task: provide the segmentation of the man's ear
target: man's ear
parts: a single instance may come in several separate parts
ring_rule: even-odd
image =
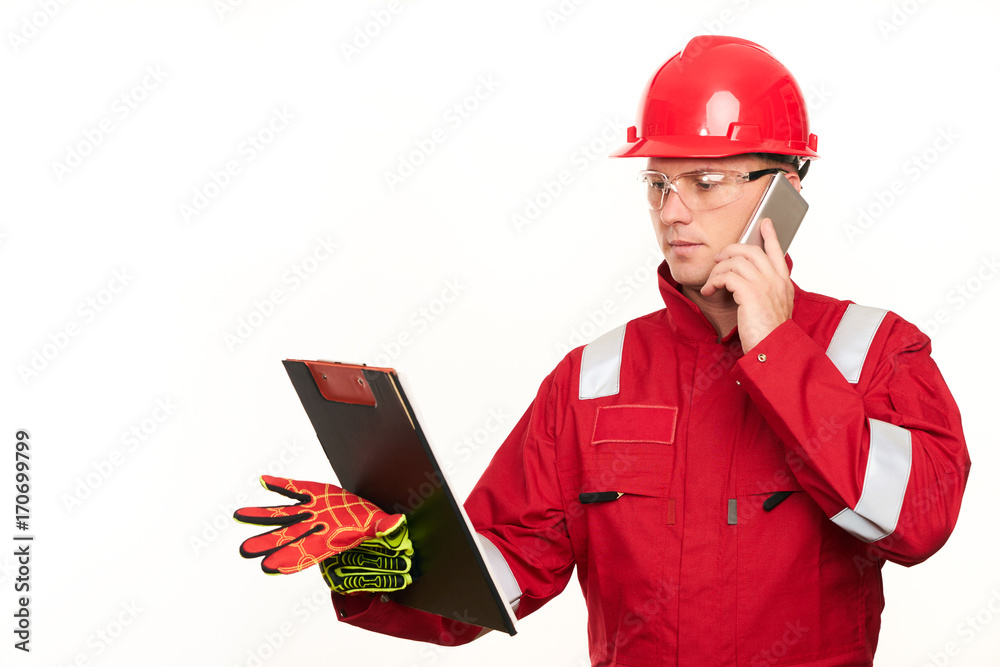
[[[785,174],[785,176],[791,183],[797,191],[801,191],[801,180],[798,174],[794,171],[790,171]]]

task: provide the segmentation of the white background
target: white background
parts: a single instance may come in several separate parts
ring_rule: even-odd
[[[3,4],[0,262],[3,361],[0,365],[0,494],[8,511],[0,551],[0,662],[7,665],[349,665],[586,664],[585,612],[577,584],[520,625],[517,638],[495,634],[465,648],[444,650],[365,633],[336,622],[318,573],[269,578],[236,551],[253,530],[228,518],[237,505],[275,502],[254,480],[262,472],[329,481],[332,474],[280,362],[283,358],[321,358],[396,365],[416,392],[433,442],[463,498],[565,347],[661,306],[651,272],[656,248],[632,179],[640,163],[603,157],[623,140],[643,87],[655,69],[697,33],[731,33],[763,44],[794,72],[808,98],[820,153],[802,192],[813,207],[792,249],[795,280],[806,289],[892,309],[933,335],[935,356],[961,407],[974,467],[960,522],[946,548],[919,568],[884,567],[886,606],[876,665],[996,665],[1000,650],[996,383],[998,314],[997,131],[1000,8],[993,2],[591,2],[400,2],[262,2],[16,2]],[[17,429],[31,431],[31,654],[14,650],[14,442]],[[392,188],[385,177],[411,159],[420,165]],[[570,183],[552,199],[544,189],[565,169]],[[542,207],[528,225],[514,224],[531,200]],[[227,179],[219,175],[232,160],[240,171]],[[445,140],[421,154],[432,135]]]

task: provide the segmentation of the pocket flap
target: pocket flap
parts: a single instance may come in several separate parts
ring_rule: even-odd
[[[666,496],[670,486],[671,467],[665,458],[655,462],[648,460],[644,466],[628,470],[618,470],[616,465],[600,470],[589,470],[582,473],[576,486],[575,494],[601,494],[612,493],[655,497]]]
[[[763,494],[770,494],[781,491],[802,491],[802,487],[789,469],[785,468],[778,469],[762,469],[750,471],[739,479],[738,490],[745,495]]]
[[[624,405],[620,406],[602,406],[597,412],[591,444],[596,445],[612,443],[647,443],[665,445],[673,444],[675,438],[678,408],[671,406]]]

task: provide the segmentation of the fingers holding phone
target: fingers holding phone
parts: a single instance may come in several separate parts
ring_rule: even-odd
[[[764,248],[763,239],[761,235],[761,222],[768,217],[773,223],[783,256],[786,253],[808,209],[809,205],[791,182],[780,174],[773,174],[765,191],[739,239],[739,243],[754,245]]]
[[[776,328],[791,317],[794,298],[794,290],[774,226],[769,219],[765,218],[761,221],[762,240],[765,250],[747,244],[731,244],[716,256],[717,263],[701,292],[702,296],[709,297],[721,288],[730,291],[737,306],[737,325],[744,354],[753,348]]]

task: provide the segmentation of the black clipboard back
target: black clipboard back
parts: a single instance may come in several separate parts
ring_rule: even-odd
[[[424,433],[395,369],[323,361],[283,360],[284,365],[342,488],[373,502],[387,513],[405,513],[415,552],[416,581],[404,590],[386,594],[395,602],[455,620],[515,634],[513,610],[505,598],[462,505],[456,499]]]

